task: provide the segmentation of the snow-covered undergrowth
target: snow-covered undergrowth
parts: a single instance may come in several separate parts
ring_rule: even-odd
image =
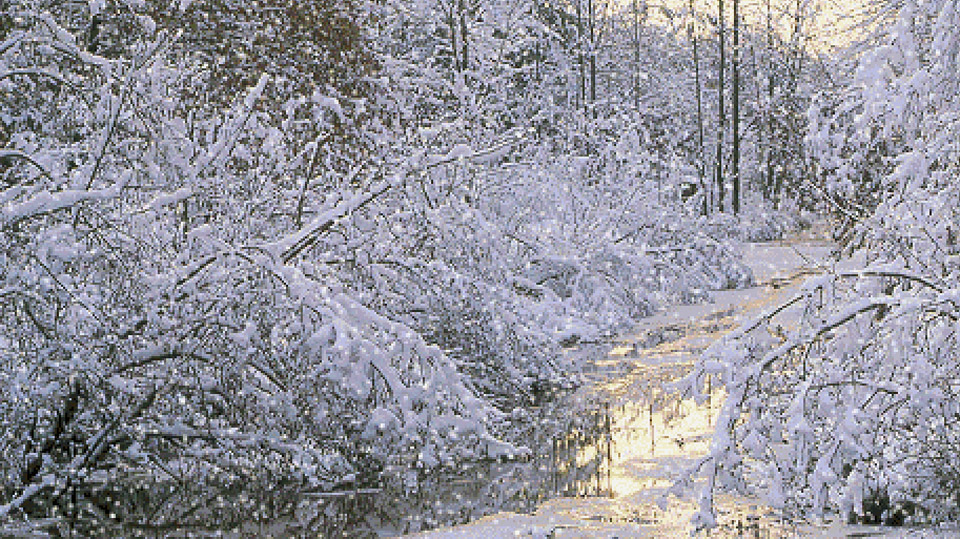
[[[797,516],[833,514],[852,521],[891,524],[960,520],[960,473],[957,456],[960,445],[960,363],[957,359],[960,301],[957,233],[960,203],[956,141],[960,127],[957,112],[960,13],[954,1],[885,2],[892,17],[880,26],[891,31],[859,54],[855,74],[832,95],[824,96],[809,113],[813,121],[807,143],[828,183],[824,201],[834,208],[848,258],[827,274],[808,281],[794,299],[709,348],[683,386],[689,395],[700,397],[706,376],[723,385],[728,395],[719,417],[711,451],[694,470],[708,477],[696,523],[701,526],[714,525],[713,491],[725,489],[758,492],[771,504]],[[798,323],[781,323],[780,314],[793,311]]]
[[[121,55],[109,58],[86,52],[53,15],[22,8],[18,27],[0,47],[4,84],[20,87],[10,146],[3,154],[4,184],[0,193],[0,419],[4,452],[0,459],[0,520],[61,516],[70,503],[73,521],[110,527],[121,513],[129,524],[144,518],[186,526],[193,519],[229,527],[244,520],[261,501],[248,495],[185,517],[182,509],[218,493],[261,489],[271,499],[282,488],[322,490],[374,482],[384,462],[402,455],[427,468],[463,459],[516,457],[524,451],[494,437],[488,428],[502,415],[476,389],[467,369],[415,322],[383,307],[395,267],[420,270],[390,234],[420,231],[393,227],[410,171],[360,167],[347,182],[325,181],[311,191],[299,170],[343,112],[335,99],[315,94],[287,106],[287,120],[308,108],[322,134],[305,141],[262,107],[270,79],[265,76],[224,111],[193,109],[181,90],[193,77],[168,55],[176,36],[150,28]],[[169,504],[168,489],[182,502]],[[438,266],[438,282],[449,276]]]
[[[735,225],[739,230],[739,238],[744,241],[751,242],[764,242],[781,240],[793,233],[810,227],[812,223],[803,213],[795,209],[782,210],[755,211],[743,216]]]
[[[467,461],[524,458],[529,451],[506,437],[517,406],[531,401],[536,385],[571,383],[557,350],[564,344],[607,336],[658,307],[705,300],[709,290],[747,285],[752,277],[737,260],[738,226],[721,221],[713,227],[677,196],[662,169],[668,140],[639,144],[641,131],[664,118],[626,119],[569,113],[593,137],[576,144],[538,139],[519,117],[490,128],[486,117],[450,119],[473,105],[463,89],[435,77],[439,89],[427,96],[415,61],[387,73],[386,105],[335,89],[291,88],[291,77],[259,75],[229,98],[196,90],[202,57],[177,46],[181,34],[162,30],[136,3],[123,3],[118,30],[103,56],[82,39],[75,11],[42,12],[31,3],[17,3],[0,49],[0,83],[11,103],[0,164],[0,521],[86,522],[90,534],[132,526],[240,525],[270,499],[285,507],[284,494],[391,483],[403,490],[437,469]],[[404,119],[403,98],[450,108],[428,118]],[[87,10],[107,9],[115,3],[91,2]]]

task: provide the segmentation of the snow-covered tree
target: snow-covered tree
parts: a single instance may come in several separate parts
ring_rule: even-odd
[[[957,215],[958,55],[960,48],[960,22],[956,2],[945,0],[908,0],[879,3],[880,11],[892,16],[881,24],[875,44],[861,53],[855,75],[834,99],[822,98],[811,110],[807,149],[815,156],[826,185],[822,191],[849,229],[845,246],[852,259],[805,283],[799,295],[711,347],[683,385],[688,394],[700,397],[707,376],[722,384],[727,394],[709,455],[696,467],[708,477],[696,523],[705,527],[714,523],[713,492],[719,489],[743,489],[758,482],[767,500],[791,514],[833,513],[863,521],[902,522],[958,518],[960,479],[955,458],[960,436],[960,363],[956,361],[958,308]],[[764,328],[777,323],[787,328],[782,338],[772,340]]]
[[[282,129],[259,105],[272,79],[264,75],[226,108],[196,114],[182,91],[194,74],[172,52],[179,36],[143,22],[138,35],[108,57],[89,52],[65,25],[72,14],[17,4],[8,9],[17,22],[0,48],[0,74],[7,98],[0,241],[0,345],[3,445],[0,518],[55,526],[67,522],[104,532],[120,525],[184,525],[192,519],[212,519],[229,528],[260,502],[252,494],[220,507],[207,502],[225,492],[252,492],[259,485],[286,485],[299,490],[362,484],[398,457],[429,468],[460,458],[488,458],[518,453],[488,434],[496,411],[480,400],[453,359],[412,327],[371,310],[368,296],[378,286],[356,287],[357,275],[377,272],[361,250],[372,238],[370,225],[409,171],[373,165],[336,184],[330,195],[304,205],[302,225],[290,217],[301,210],[282,194],[297,162]],[[314,93],[305,105],[333,113],[314,118],[319,126],[341,112],[337,98]]]
[[[537,2],[526,0],[269,2],[92,0],[86,3],[22,0],[0,4],[0,479],[0,522],[44,527],[78,526],[86,534],[211,524],[230,529],[252,515],[290,518],[299,494],[384,485],[401,497],[444,466],[527,454],[508,437],[537,388],[575,382],[558,358],[561,345],[606,336],[662,304],[705,300],[708,289],[741,286],[751,279],[728,244],[738,225],[704,218],[675,188],[695,175],[693,91],[684,41],[670,27],[645,27],[632,43],[624,15],[603,2]],[[624,51],[608,43],[643,45],[643,56],[623,63]]]

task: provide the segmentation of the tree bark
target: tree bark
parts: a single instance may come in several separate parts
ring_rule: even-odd
[[[577,36],[577,51],[579,75],[578,86],[578,93],[580,104],[585,106],[586,96],[586,74],[585,61],[583,49],[583,41],[584,31],[582,7],[581,0],[576,0],[576,14]]]
[[[718,131],[715,174],[717,190],[717,208],[720,212],[724,212],[724,188],[723,165],[723,145],[725,137],[726,118],[724,108],[724,96],[725,48],[725,33],[724,4],[723,0],[718,0],[719,50],[718,91]]]
[[[698,38],[696,34],[696,13],[694,4],[694,0],[689,0],[689,4],[691,19],[689,31],[692,42],[694,69],[695,89],[697,112],[698,142],[697,168],[698,176],[698,185],[701,193],[702,201],[701,214],[706,216],[708,212],[707,199],[707,187],[705,181],[704,144],[704,128],[702,114],[702,97],[700,77],[699,61]],[[639,47],[636,52],[639,56]]]
[[[734,29],[732,67],[733,72],[732,105],[732,178],[733,182],[732,205],[734,214],[738,214],[740,210],[740,190],[741,186],[740,169],[740,121],[739,104],[740,98],[739,91],[740,82],[739,71],[740,67],[739,17],[739,0],[733,0],[733,19]]]
[[[633,12],[633,36],[634,58],[633,89],[635,110],[639,111],[640,99],[640,53],[639,34],[640,20],[638,0],[633,0],[632,4]]]
[[[450,34],[450,48],[453,59],[453,68],[455,72],[461,71],[461,67],[457,43],[457,31],[456,8],[457,4],[451,4],[447,13],[447,22]]]
[[[768,41],[767,74],[768,78],[767,85],[767,102],[764,108],[767,130],[766,153],[767,187],[769,197],[772,201],[778,195],[774,183],[773,145],[774,139],[774,128],[772,110],[775,88],[774,65],[774,44],[772,24],[772,15],[771,0],[766,0],[767,16],[767,35]]]
[[[596,65],[596,53],[597,55],[596,40],[595,22],[596,15],[594,7],[594,0],[588,0],[588,10],[589,52],[590,76],[590,99],[591,105],[596,102],[597,96]]]
[[[459,0],[459,11],[460,33],[462,51],[461,56],[461,71],[468,69],[469,51],[468,38],[467,17],[466,0]]]

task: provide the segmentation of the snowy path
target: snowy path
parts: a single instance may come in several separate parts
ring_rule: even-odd
[[[612,405],[614,450],[607,480],[612,496],[608,498],[558,498],[546,502],[533,514],[499,513],[467,525],[437,530],[416,536],[425,538],[602,537],[688,537],[693,505],[689,500],[673,500],[664,510],[657,504],[679,470],[707,451],[712,424],[717,410],[717,398],[701,406],[679,401],[659,391],[661,384],[681,376],[702,349],[764,308],[789,298],[806,276],[816,273],[826,261],[832,246],[812,232],[782,243],[750,244],[744,247],[745,262],[753,268],[757,286],[741,290],[717,292],[712,304],[678,307],[646,319],[603,358],[591,360],[591,367],[598,372],[596,383],[583,391],[602,394]],[[756,501],[719,497],[720,529],[712,531],[710,537],[777,537],[799,535],[806,537],[886,537],[882,531],[863,527],[807,527],[800,530],[764,517],[762,505]]]

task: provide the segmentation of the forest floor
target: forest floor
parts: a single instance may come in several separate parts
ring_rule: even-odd
[[[695,510],[693,499],[671,499],[663,506],[664,493],[683,469],[706,453],[722,395],[715,391],[704,405],[681,400],[661,389],[663,383],[678,379],[690,368],[700,352],[727,332],[794,294],[807,276],[823,271],[834,248],[824,225],[779,242],[743,245],[745,262],[753,269],[756,285],[749,288],[714,292],[714,300],[707,304],[675,307],[647,318],[613,347],[578,351],[591,381],[580,390],[585,397],[601,395],[610,404],[612,447],[610,458],[597,481],[606,483],[607,497],[560,497],[545,501],[533,514],[496,513],[466,525],[435,530],[418,536],[430,539],[524,537],[690,537],[689,521]],[[722,497],[718,497],[719,527],[706,535],[710,537],[957,537],[956,532],[852,526],[835,523],[803,524],[778,521],[760,500]],[[789,312],[780,323],[790,324]]]

